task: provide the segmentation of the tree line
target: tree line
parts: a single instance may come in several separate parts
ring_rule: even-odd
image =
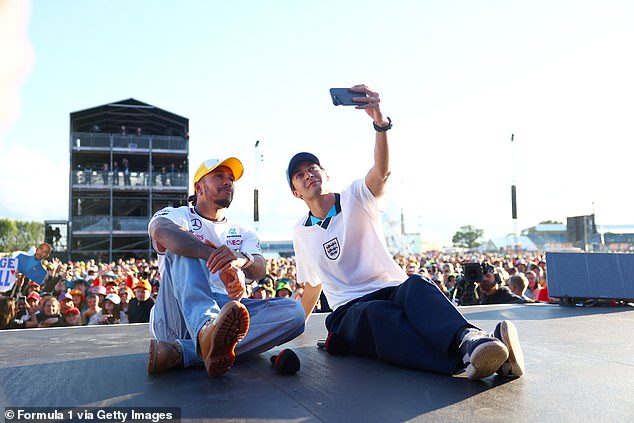
[[[44,241],[44,226],[43,222],[31,221],[23,221],[8,219],[0,219],[0,251],[5,252],[11,252],[19,250],[25,251],[33,246],[38,245]]]

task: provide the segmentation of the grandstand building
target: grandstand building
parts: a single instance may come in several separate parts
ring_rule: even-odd
[[[57,249],[58,255],[74,261],[92,259],[108,261],[129,257],[151,257],[151,248],[147,233],[147,224],[155,211],[166,206],[175,206],[186,204],[188,189],[189,120],[183,117],[132,98],[71,113],[69,153],[70,164],[69,187],[69,218],[63,244],[65,254]],[[50,222],[50,234],[56,231],[55,224],[64,229],[63,222]]]

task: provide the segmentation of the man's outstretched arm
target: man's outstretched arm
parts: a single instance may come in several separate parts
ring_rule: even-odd
[[[390,173],[389,148],[386,131],[376,131],[374,151],[374,165],[369,171],[365,178],[365,183],[376,198],[381,197],[385,192],[385,186]],[[366,94],[367,98],[361,98],[362,103],[355,108],[365,110],[368,115],[372,118],[375,125],[380,128],[388,127],[390,123],[387,118],[383,116],[380,107],[380,101],[379,94],[371,90],[364,85],[358,85],[349,89],[353,91]]]

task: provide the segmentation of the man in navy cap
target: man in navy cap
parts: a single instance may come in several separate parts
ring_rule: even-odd
[[[468,322],[431,280],[415,273],[408,277],[388,251],[382,229],[379,201],[386,191],[386,183],[391,173],[387,132],[392,126],[391,120],[384,116],[379,106],[379,95],[362,84],[349,89],[360,94],[353,100],[360,103],[356,108],[363,110],[372,118],[375,136],[373,165],[364,177],[356,181],[339,193],[329,190],[329,177],[316,156],[306,152],[298,153],[290,160],[286,175],[293,195],[307,204],[309,211],[295,226],[293,237],[296,260],[298,282],[306,282],[302,301],[307,319],[313,309],[322,289],[333,311],[325,320],[329,335],[326,346],[329,351],[376,357],[395,364],[450,375],[465,370],[468,379],[481,379],[497,372],[519,376],[523,374],[523,356],[514,325],[510,321],[499,322],[493,337]]]

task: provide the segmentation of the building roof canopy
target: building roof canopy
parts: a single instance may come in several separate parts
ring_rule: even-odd
[[[128,134],[135,134],[137,128],[141,128],[143,135],[155,135],[186,136],[189,130],[189,119],[132,98],[70,113],[71,132],[92,132],[121,133],[121,125],[125,125]]]

